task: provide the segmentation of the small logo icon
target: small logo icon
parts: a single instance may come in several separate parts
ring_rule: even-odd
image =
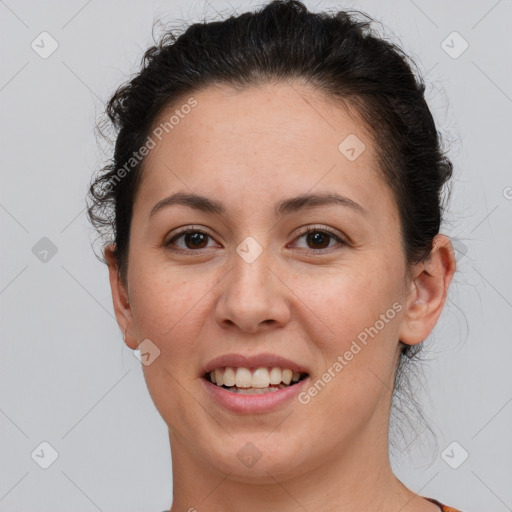
[[[236,251],[246,262],[250,264],[256,260],[260,256],[264,249],[261,246],[253,237],[249,236],[242,241],[237,247]]]
[[[354,161],[365,151],[366,147],[362,140],[358,138],[355,134],[350,134],[339,144],[338,149],[349,161]]]
[[[158,347],[149,339],[145,339],[139,344],[138,349],[134,350],[133,353],[134,355],[143,365],[148,366],[153,363],[155,359],[159,357],[160,351]]]
[[[468,247],[460,240],[456,238],[451,238],[452,245],[454,250],[456,262],[458,262],[466,255],[468,251]]]
[[[251,468],[262,458],[262,454],[254,444],[250,442],[248,442],[237,452],[237,456],[240,461],[249,468]]]
[[[45,469],[49,468],[57,459],[59,455],[57,451],[53,447],[49,442],[43,441],[35,448],[31,454],[32,459],[42,468]]]
[[[456,469],[460,467],[467,459],[469,454],[458,442],[454,441],[448,445],[442,453],[441,457],[452,469]]]
[[[59,45],[57,41],[47,32],[43,31],[33,40],[31,44],[31,48],[43,59],[47,59],[58,49]]]
[[[447,36],[441,43],[441,48],[453,59],[457,59],[466,51],[469,46],[468,42],[464,39],[460,33],[454,31]]]
[[[57,252],[57,248],[53,242],[47,237],[42,237],[32,248],[32,253],[43,263],[47,263]]]

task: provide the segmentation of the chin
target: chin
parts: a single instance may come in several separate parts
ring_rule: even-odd
[[[299,448],[305,444],[293,439],[288,432],[270,433],[268,429],[260,433],[234,435],[214,446],[210,444],[206,455],[209,465],[217,471],[227,475],[232,480],[249,483],[275,483],[276,479],[280,481],[297,476],[305,472],[306,465],[303,458],[304,452]]]

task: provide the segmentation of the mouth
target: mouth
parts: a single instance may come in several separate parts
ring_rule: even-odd
[[[281,389],[293,387],[309,376],[308,372],[294,371],[289,368],[285,368],[274,366],[260,367],[252,369],[245,367],[224,366],[226,367],[219,367],[205,373],[203,378],[210,383],[226,390],[232,393],[247,395],[260,395],[279,391]]]

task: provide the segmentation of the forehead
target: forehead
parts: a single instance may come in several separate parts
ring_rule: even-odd
[[[266,196],[275,200],[285,195],[303,194],[315,189],[324,191],[334,189],[360,203],[370,204],[377,188],[382,190],[387,188],[376,166],[375,146],[363,123],[353,114],[324,94],[300,83],[280,83],[254,86],[239,90],[223,85],[212,86],[180,99],[160,114],[153,126],[153,132],[160,127],[160,139],[145,159],[141,189],[142,196],[156,199],[179,188],[189,188],[207,195],[223,195],[235,201],[234,193],[245,198],[265,192]],[[182,108],[190,103],[191,96],[196,104],[193,108]],[[174,114],[174,123],[161,130]],[[389,190],[383,190],[384,195],[389,195]]]

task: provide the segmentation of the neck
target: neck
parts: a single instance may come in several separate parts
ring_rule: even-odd
[[[424,501],[405,487],[394,475],[390,466],[387,443],[387,431],[379,437],[362,436],[343,447],[322,455],[320,459],[305,470],[295,471],[293,475],[269,471],[253,481],[239,478],[233,473],[223,473],[207,465],[186,447],[176,435],[170,434],[173,470],[173,504],[170,512],[187,511],[209,511],[238,512],[242,504],[245,512],[295,512],[302,509],[311,512],[352,512],[356,510],[371,512],[395,511],[410,512],[424,508]],[[362,442],[368,438],[378,440],[372,444]]]

